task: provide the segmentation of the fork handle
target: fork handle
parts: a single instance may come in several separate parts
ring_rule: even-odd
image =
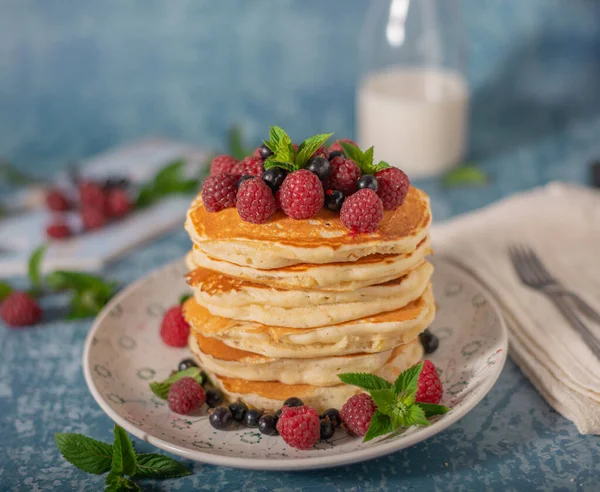
[[[600,359],[600,346],[598,341],[595,337],[589,330],[586,325],[582,322],[569,305],[560,295],[547,294],[566,319],[579,333],[597,358]]]
[[[573,292],[569,291],[565,293],[574,301],[578,308],[585,316],[599,324],[600,324],[600,314],[593,308],[583,299],[578,295]]]

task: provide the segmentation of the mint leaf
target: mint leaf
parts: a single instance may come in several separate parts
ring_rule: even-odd
[[[275,167],[279,167],[289,172],[294,172],[296,169],[295,165],[291,163],[285,162],[277,162],[271,159],[267,159],[263,164],[265,170],[271,169]]]
[[[28,267],[28,275],[30,280],[32,284],[35,289],[39,289],[41,286],[41,273],[40,268],[42,260],[47,248],[47,245],[42,245],[35,250],[30,257]]]
[[[269,129],[269,135],[270,141],[264,141],[265,144],[271,151],[276,152],[277,148],[279,147],[280,143],[285,136],[287,136],[286,132],[282,128],[278,126],[271,126]]]
[[[74,290],[77,292],[81,292],[89,290],[108,296],[112,295],[115,289],[117,284],[113,282],[106,281],[102,277],[80,272],[59,270],[50,273],[45,278],[45,282],[47,286],[54,290]]]
[[[373,174],[380,171],[384,169],[391,168],[392,166],[388,163],[384,161],[380,161],[379,163],[373,166]]]
[[[269,131],[270,139],[269,141],[264,141],[264,144],[274,153],[264,164],[266,170],[275,167],[280,167],[289,171],[292,172],[298,169],[294,164],[295,158],[295,151],[291,139],[283,129],[277,126],[272,126]]]
[[[417,388],[418,379],[423,367],[423,361],[417,364],[406,370],[399,375],[394,384],[394,393],[398,395],[403,392],[410,391],[416,392]]]
[[[372,174],[373,172],[374,147],[372,145],[370,148],[363,152],[363,165],[369,170],[368,174]]]
[[[107,487],[105,488],[105,492],[143,492],[140,486],[134,482],[124,477],[113,474],[114,475],[109,474],[106,481]]]
[[[113,447],[109,444],[96,440],[80,434],[70,433],[55,433],[55,442],[62,456],[70,463],[80,469],[88,473],[97,474],[102,474],[110,470],[113,452]]]
[[[148,384],[152,392],[161,399],[167,399],[169,390],[173,383],[185,377],[192,377],[200,384],[202,384],[202,377],[200,368],[196,367],[191,367],[178,372],[161,382],[152,382]]]
[[[448,172],[443,179],[443,184],[447,187],[472,186],[485,186],[488,182],[488,177],[484,171],[473,165],[464,165]]]
[[[111,471],[120,475],[126,474],[127,475],[133,476],[136,470],[136,455],[131,441],[126,431],[115,423],[114,430],[114,436],[113,451],[111,467]]]
[[[345,156],[353,160],[360,167],[363,160],[363,152],[355,145],[345,142],[338,142],[342,148],[344,152]]]
[[[383,389],[379,390],[371,390],[370,394],[374,401],[376,405],[378,410],[383,414],[390,416],[394,413],[395,409],[396,396],[391,389]]]
[[[345,373],[343,374],[338,374],[338,378],[343,382],[350,385],[357,386],[366,390],[392,389],[392,385],[384,379],[378,376],[366,373]]]
[[[369,441],[379,436],[387,434],[393,431],[394,429],[392,422],[389,416],[385,415],[376,410],[371,419],[371,422],[367,431],[363,439],[363,443]]]
[[[445,414],[451,410],[447,407],[442,405],[427,403],[421,403],[419,402],[415,404],[420,407],[423,411],[427,418],[438,415]]]
[[[110,296],[105,296],[101,293],[90,289],[80,292],[76,292],[71,301],[70,309],[67,318],[71,320],[94,316],[98,314],[106,304],[110,298]]]
[[[139,190],[136,202],[136,208],[144,208],[171,194],[184,193],[191,193],[197,190],[199,186],[199,179],[189,179],[185,177],[185,160],[179,159],[168,164],[159,170],[151,181],[147,183]]]
[[[429,426],[430,424],[426,417],[425,412],[417,405],[412,405],[408,407],[403,425],[405,427],[409,427],[413,425],[424,426]]]
[[[118,474],[112,471],[110,471],[107,476],[105,480],[105,484],[108,485],[115,486],[119,484],[120,480],[122,477]]]
[[[190,294],[185,294],[181,296],[179,300],[179,304],[184,304],[187,300],[191,298],[193,296]]]
[[[0,302],[9,295],[10,295],[13,290],[11,286],[8,283],[0,281]]]
[[[302,142],[298,148],[298,152],[295,159],[296,169],[300,169],[304,168],[309,160],[318,148],[328,140],[334,133],[330,133],[328,134],[319,134],[309,138]]]
[[[192,473],[181,464],[169,457],[154,453],[145,453],[137,455],[137,465],[135,475],[135,477],[146,478],[175,478],[189,475]]]

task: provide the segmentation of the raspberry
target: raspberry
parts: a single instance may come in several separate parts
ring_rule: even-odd
[[[13,327],[21,327],[35,324],[42,318],[42,310],[37,301],[28,294],[24,292],[14,292],[5,297],[0,307],[0,316],[7,325]]]
[[[228,155],[217,155],[212,161],[210,169],[210,175],[218,174],[227,173],[231,174],[233,168],[239,161],[233,157]]]
[[[102,186],[94,182],[88,181],[86,182],[81,182],[78,186],[80,200],[82,207],[101,209],[105,209],[106,199],[106,195]]]
[[[68,224],[64,222],[55,222],[47,226],[46,230],[46,234],[48,238],[56,239],[60,239],[65,238],[71,236],[72,232]]]
[[[290,217],[296,219],[306,219],[315,215],[323,208],[324,202],[324,193],[323,186],[317,175],[305,169],[302,169],[289,174],[284,180],[277,194],[278,201],[283,211]]]
[[[168,406],[173,412],[184,415],[187,415],[201,408],[206,400],[206,396],[202,387],[196,380],[191,377],[185,377],[171,384],[168,394]]]
[[[165,344],[175,347],[183,347],[187,345],[190,327],[186,320],[184,319],[181,304],[170,308],[165,314],[161,324],[160,335]]]
[[[304,450],[310,449],[319,441],[320,435],[320,421],[318,413],[312,408],[305,406],[291,407],[283,406],[281,413],[276,426],[277,430],[285,442],[289,445],[296,448]]]
[[[251,178],[241,182],[237,196],[237,208],[240,218],[245,221],[255,224],[259,224],[267,222],[277,211],[277,204],[270,187],[260,179],[256,178]]]
[[[237,181],[238,177],[231,174],[223,173],[209,176],[204,182],[202,190],[202,198],[206,209],[210,212],[217,212],[226,208],[235,206],[236,202]]]
[[[339,414],[342,421],[350,433],[359,436],[364,436],[368,429],[373,415],[376,409],[376,406],[371,396],[365,393],[361,393],[350,397],[342,407]]]
[[[400,169],[392,167],[379,171],[375,174],[379,185],[377,193],[381,199],[386,210],[390,210],[394,209],[402,204],[408,192],[410,181],[407,175]]]
[[[238,163],[232,168],[231,174],[235,175],[238,178],[244,175],[250,175],[258,177],[261,177],[264,171],[263,166],[263,160],[259,157],[252,156],[248,156]]]
[[[326,181],[324,185],[326,189],[337,190],[342,191],[347,197],[357,190],[357,182],[361,175],[360,169],[356,163],[350,159],[339,156],[330,161],[331,167],[331,172],[329,177]]]
[[[320,156],[326,158],[327,158],[329,153],[328,149],[324,146],[320,146],[312,155],[311,157]]]
[[[376,192],[371,189],[366,188],[360,190],[349,197],[343,202],[340,213],[340,218],[342,222],[347,228],[356,233],[370,233],[376,231],[383,217],[383,205]]]
[[[253,151],[252,156],[253,157],[257,157],[262,158],[261,153],[261,147],[263,146],[259,146]]]
[[[340,142],[351,144],[357,146],[357,145],[353,140],[349,139],[339,139],[329,147],[329,152],[338,151],[344,152],[340,144]]]
[[[67,211],[70,207],[70,203],[66,195],[62,190],[56,189],[52,189],[47,192],[46,197],[46,204],[49,210],[54,211]]]
[[[125,189],[115,188],[107,192],[106,208],[106,212],[109,217],[116,218],[120,218],[128,215],[132,208],[132,203]]]
[[[418,380],[417,393],[415,398],[415,402],[438,404],[440,403],[442,397],[443,391],[442,385],[435,365],[430,360],[425,360],[423,363],[423,367]]]
[[[80,211],[83,227],[87,230],[92,230],[101,228],[105,226],[108,220],[106,216],[103,208],[97,208],[88,206],[84,206]]]

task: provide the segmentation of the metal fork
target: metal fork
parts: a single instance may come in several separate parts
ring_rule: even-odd
[[[565,300],[570,297],[583,314],[600,324],[600,315],[588,304],[575,293],[562,286],[549,272],[535,253],[530,248],[520,245],[509,246],[509,256],[517,274],[522,282],[528,286],[545,294],[556,306],[571,325],[577,330],[593,352],[600,360],[600,341],[590,331],[577,315],[570,304]]]

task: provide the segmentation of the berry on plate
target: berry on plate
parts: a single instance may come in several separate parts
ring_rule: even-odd
[[[41,319],[43,312],[36,300],[28,294],[24,292],[13,292],[5,297],[0,306],[0,316],[5,323],[11,327],[22,327],[36,324]]]
[[[426,328],[419,336],[420,341],[423,347],[425,354],[430,354],[436,351],[439,345],[439,341],[438,337],[431,332],[429,328]]]
[[[371,396],[365,393],[361,393],[351,397],[342,407],[339,413],[341,419],[348,431],[353,434],[359,436],[364,436],[368,430],[372,417],[376,410],[376,406]]]
[[[334,435],[335,431],[335,424],[328,419],[322,419],[320,422],[320,440],[325,440],[329,439]]]
[[[393,210],[402,204],[408,192],[410,185],[410,181],[407,175],[401,170],[397,168],[391,167],[377,172],[375,176],[378,182],[378,188],[377,193],[383,203],[384,209],[389,210]]]
[[[233,168],[239,161],[233,157],[228,155],[218,155],[213,158],[211,163],[210,170],[210,175],[220,174],[225,173],[232,174]]]
[[[198,367],[198,365],[195,361],[194,359],[189,358],[181,361],[178,366],[178,371],[183,371],[191,367]]]
[[[340,218],[343,224],[354,233],[371,233],[376,231],[383,217],[383,205],[376,192],[371,189],[366,188],[358,191],[346,199],[342,205],[340,214]]]
[[[274,215],[277,210],[277,204],[271,189],[262,179],[256,178],[244,180],[240,185],[237,194],[236,206],[239,215],[242,220],[255,224],[261,224],[266,222]]]
[[[206,210],[210,212],[217,212],[226,208],[235,206],[236,202],[237,181],[238,177],[232,174],[222,173],[209,176],[205,181],[202,188],[202,197]]]
[[[317,175],[305,169],[301,169],[288,175],[283,182],[277,194],[278,201],[284,213],[294,219],[307,219],[315,215],[323,208],[324,200],[324,193],[323,186]]]
[[[49,189],[46,195],[46,204],[49,210],[58,212],[65,211],[69,210],[70,206],[70,202],[66,195],[62,190],[56,189]]]
[[[358,165],[353,160],[342,157],[336,157],[330,161],[331,169],[330,176],[326,180],[324,184],[325,189],[340,190],[347,196],[348,196],[355,192],[357,188],[357,182],[361,175],[361,171]]]
[[[181,304],[170,308],[165,314],[161,324],[160,335],[165,344],[175,347],[183,347],[187,345],[190,327],[186,320],[184,319]]]
[[[228,407],[221,406],[209,409],[209,422],[213,428],[220,430],[224,430],[230,427],[233,421],[233,417],[231,412]]]
[[[430,360],[424,360],[422,369],[418,379],[417,388],[417,393],[415,399],[416,402],[425,403],[439,404],[443,394],[443,390],[439,375],[435,366]]]
[[[242,422],[246,414],[248,407],[244,402],[240,401],[232,402],[228,407],[232,414],[234,420],[238,422]]]
[[[223,401],[223,397],[221,392],[217,390],[213,389],[210,389],[206,391],[206,402],[208,406],[212,408],[216,407],[222,403]]]
[[[173,412],[184,415],[187,415],[201,408],[205,401],[205,393],[201,385],[193,377],[185,377],[173,383],[169,389],[168,398],[168,406]]]
[[[278,423],[278,418],[270,414],[266,414],[261,416],[258,422],[258,428],[260,433],[265,435],[272,436],[279,434],[276,427],[277,421]]]
[[[312,448],[320,439],[320,420],[317,412],[312,408],[305,406],[292,407],[284,406],[276,426],[277,430],[287,444],[295,448],[304,450]]]

